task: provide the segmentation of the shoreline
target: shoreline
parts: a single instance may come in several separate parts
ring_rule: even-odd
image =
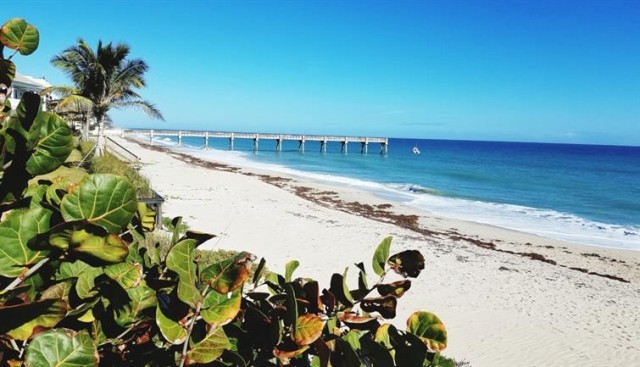
[[[248,251],[266,258],[268,267],[280,273],[288,260],[296,259],[301,262],[296,276],[312,276],[325,287],[332,272],[338,272],[360,261],[369,263],[375,247],[387,235],[393,236],[392,254],[409,248],[419,249],[427,260],[426,268],[407,294],[399,300],[397,317],[394,323],[401,327],[408,315],[415,310],[427,310],[438,314],[447,327],[450,343],[444,354],[459,360],[467,360],[474,366],[508,365],[512,366],[583,365],[632,365],[640,360],[640,349],[633,341],[640,338],[640,321],[633,315],[640,292],[640,252],[631,250],[621,250],[579,245],[476,223],[429,215],[352,188],[343,187],[205,160],[158,146],[128,140],[123,143],[143,159],[142,173],[149,178],[155,190],[168,199],[163,209],[168,216],[181,215],[193,229],[218,234],[218,238],[202,246]]]
[[[360,193],[351,198],[345,199],[336,190],[336,185],[329,183],[321,183],[279,172],[275,173],[265,170],[235,166],[225,163],[214,162],[163,146],[148,144],[135,139],[126,139],[145,148],[168,154],[187,163],[209,169],[236,173],[255,177],[264,182],[290,192],[301,198],[322,206],[354,215],[359,215],[368,219],[390,224],[427,236],[466,242],[485,249],[523,257],[591,275],[607,278],[625,283],[631,282],[621,276],[601,273],[580,267],[563,264],[540,253],[539,248],[550,249],[558,247],[568,254],[568,246],[594,248],[594,253],[583,248],[582,256],[596,258],[606,261],[625,264],[626,260],[619,260],[615,257],[626,251],[638,252],[638,250],[622,248],[616,248],[563,241],[535,234],[482,223],[433,215],[412,207],[396,202],[392,204],[369,193]],[[486,227],[492,232],[510,232],[521,237],[539,238],[544,242],[557,242],[556,246],[547,244],[542,246],[537,246],[528,241],[524,243],[524,251],[504,248],[494,242],[504,242],[500,240],[482,239],[472,235],[459,233],[456,228],[431,230],[421,223],[433,219],[459,222],[463,226]],[[357,199],[367,202],[381,201],[381,203],[373,205],[361,202]],[[602,249],[614,254],[603,255],[599,253]]]

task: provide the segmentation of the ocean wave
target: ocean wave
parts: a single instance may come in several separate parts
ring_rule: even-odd
[[[439,215],[488,224],[513,230],[536,234],[547,237],[577,243],[607,247],[640,250],[640,226],[624,226],[593,221],[571,214],[545,209],[534,208],[508,204],[502,204],[428,195],[422,195],[407,203],[409,205]]]

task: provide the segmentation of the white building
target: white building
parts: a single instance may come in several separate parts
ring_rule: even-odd
[[[51,85],[45,78],[37,78],[16,73],[12,83],[10,93],[8,97],[11,103],[12,109],[16,109],[24,92],[31,92],[39,94],[42,90],[51,86]],[[51,95],[47,95],[42,98],[42,111],[46,110],[47,103],[52,99]]]

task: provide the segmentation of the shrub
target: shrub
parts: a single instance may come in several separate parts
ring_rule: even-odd
[[[107,173],[126,177],[131,182],[135,188],[136,192],[139,197],[151,197],[153,193],[147,178],[143,176],[129,164],[119,159],[113,155],[107,152],[106,151],[103,155],[95,157],[91,160],[90,171],[94,173]]]
[[[137,201],[135,188],[126,178],[109,173],[93,173],[78,182],[41,180],[29,186],[29,179],[54,171],[64,163],[74,146],[69,126],[55,114],[40,111],[40,96],[26,92],[12,117],[6,107],[2,110],[0,136],[2,171],[0,178],[0,352],[4,365],[45,366],[169,366],[197,364],[220,366],[281,366],[421,366],[438,364],[438,352],[447,346],[447,334],[442,322],[431,312],[416,312],[409,317],[405,331],[383,322],[395,316],[397,302],[411,286],[411,280],[424,270],[424,259],[418,251],[408,250],[389,256],[391,238],[384,239],[376,249],[370,267],[357,263],[358,288],[347,288],[348,269],[332,275],[327,288],[312,279],[293,276],[299,262],[290,261],[282,274],[264,272],[266,260],[261,259],[252,277],[249,271],[255,256],[244,252],[209,260],[212,264],[195,261],[197,247],[215,236],[193,231],[181,232],[181,219],[175,218],[166,252],[159,246],[146,244],[156,214]],[[12,19],[0,29],[0,42],[8,48],[25,55],[34,51],[38,43],[38,31],[22,19]],[[15,74],[15,65],[0,52],[0,83],[10,86]],[[390,283],[383,281],[388,273],[398,273],[403,279]],[[379,281],[369,285],[368,267]],[[6,106],[6,88],[0,88],[1,103]]]

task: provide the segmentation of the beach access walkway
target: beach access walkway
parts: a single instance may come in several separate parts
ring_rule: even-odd
[[[348,143],[359,143],[361,154],[367,154],[369,144],[380,144],[380,154],[387,154],[388,150],[388,138],[376,137],[350,136],[312,135],[292,134],[264,133],[229,132],[211,131],[181,130],[130,129],[129,129],[122,130],[122,136],[148,136],[151,143],[155,137],[175,137],[178,141],[178,145],[181,145],[183,137],[202,137],[204,140],[204,149],[208,148],[209,143],[209,139],[228,139],[230,151],[234,149],[234,141],[237,139],[249,139],[253,140],[253,150],[259,150],[259,142],[266,140],[275,142],[275,151],[282,151],[283,141],[298,141],[298,151],[304,152],[305,146],[305,142],[310,141],[320,142],[320,152],[326,152],[328,143],[333,142],[341,144],[341,153],[348,153]]]

